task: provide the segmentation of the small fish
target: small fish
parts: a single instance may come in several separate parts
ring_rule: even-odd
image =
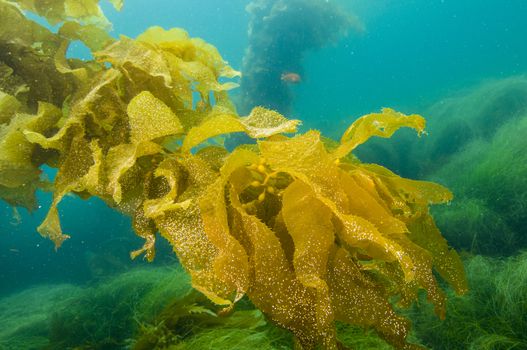
[[[298,73],[292,72],[285,72],[281,74],[281,80],[286,83],[291,84],[297,84],[301,82],[302,81],[301,77]]]
[[[10,248],[9,251],[15,253],[19,253],[20,251],[19,250],[14,248]]]

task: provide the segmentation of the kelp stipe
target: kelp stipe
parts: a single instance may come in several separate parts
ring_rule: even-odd
[[[245,294],[270,319],[293,333],[302,349],[338,349],[335,321],[373,328],[390,343],[400,349],[419,348],[406,342],[410,322],[397,314],[391,303],[394,299],[403,308],[416,299],[419,289],[424,289],[440,317],[444,317],[444,296],[436,281],[433,269],[460,294],[467,290],[462,265],[456,253],[450,250],[430,217],[427,206],[451,200],[451,193],[440,185],[401,178],[381,166],[361,163],[349,153],[372,136],[389,137],[400,127],[411,127],[422,133],[425,119],[416,115],[407,116],[389,109],[360,118],[345,132],[340,142],[332,144],[316,131],[292,135],[300,121],[289,120],[274,111],[256,106],[249,115],[240,119],[226,92],[235,86],[234,82],[219,83],[219,77],[232,78],[239,74],[226,64],[214,47],[180,29],[151,28],[135,39],[125,37],[92,43],[94,61],[84,62],[66,59],[64,53],[71,36],[66,30],[55,35],[32,23],[47,36],[46,43],[60,43],[52,50],[35,53],[44,57],[38,64],[52,64],[59,79],[50,81],[50,91],[61,91],[43,100],[37,86],[24,90],[24,78],[12,80],[22,87],[14,90],[15,84],[2,84],[0,144],[1,172],[20,176],[3,177],[1,196],[14,205],[34,206],[34,190],[40,185],[39,168],[44,164],[59,169],[53,184],[53,203],[38,232],[54,241],[57,249],[68,236],[60,228],[58,205],[65,194],[74,193],[85,199],[95,195],[133,220],[133,229],[146,243],[131,254],[133,258],[142,254],[149,260],[154,260],[156,233],[167,239],[192,279],[192,285],[228,313]],[[229,153],[222,145],[225,135],[244,132],[258,143],[239,146]],[[102,37],[103,25],[88,31],[81,15],[75,23],[77,37],[87,42]],[[31,39],[16,42],[30,52],[40,45]],[[23,18],[18,8],[3,0],[0,5]],[[13,77],[22,68],[9,66]],[[10,38],[1,37],[8,50]]]

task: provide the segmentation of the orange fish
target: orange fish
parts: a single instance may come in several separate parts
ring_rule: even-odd
[[[290,72],[285,72],[281,74],[281,80],[286,83],[293,84],[297,84],[301,82],[302,81],[301,77],[298,73]]]

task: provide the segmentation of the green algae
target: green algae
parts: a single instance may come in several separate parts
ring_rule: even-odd
[[[191,289],[188,277],[182,269],[164,268],[138,268],[87,286],[59,285],[47,285],[30,288],[25,291],[0,299],[0,321],[4,327],[0,333],[0,349],[67,349],[76,348],[95,349],[123,347],[130,343],[140,323],[150,321],[170,301],[182,299]]]
[[[425,343],[436,349],[524,349],[527,345],[527,321],[525,317],[527,310],[527,253],[521,253],[515,256],[505,259],[500,259],[478,256],[470,258],[466,261],[467,280],[472,287],[470,292],[464,296],[452,296],[449,300],[447,317],[445,321],[440,323],[428,317],[423,310],[415,313],[411,317],[414,322],[416,333]]]
[[[456,246],[476,253],[491,254],[511,254],[526,247],[525,224],[527,217],[527,208],[523,189],[527,187],[527,157],[525,153],[525,135],[527,131],[527,117],[521,116],[501,126],[492,137],[485,140],[479,139],[472,142],[462,151],[450,157],[450,161],[432,176],[448,185],[457,195],[457,202],[450,208],[437,209],[438,223]],[[458,172],[459,168],[471,169],[468,173]],[[462,233],[460,227],[465,227]]]

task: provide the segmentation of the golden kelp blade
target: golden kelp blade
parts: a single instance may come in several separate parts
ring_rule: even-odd
[[[372,136],[377,136],[386,138],[391,137],[396,130],[402,127],[410,127],[416,130],[419,134],[424,131],[425,123],[425,119],[418,115],[405,115],[388,108],[383,108],[381,113],[374,113],[366,115],[356,120],[345,132],[341,138],[341,144],[334,153],[334,158],[340,158],[344,157],[359,145],[365,142]]]
[[[301,122],[297,120],[288,120],[277,112],[260,107],[255,107],[247,117],[241,118],[235,115],[224,115],[226,114],[215,115],[208,119],[198,126],[191,129],[186,136],[182,148],[182,150],[187,152],[204,141],[215,136],[231,133],[240,132],[244,132],[252,138],[263,138],[282,133],[289,133],[296,132],[297,125]]]

